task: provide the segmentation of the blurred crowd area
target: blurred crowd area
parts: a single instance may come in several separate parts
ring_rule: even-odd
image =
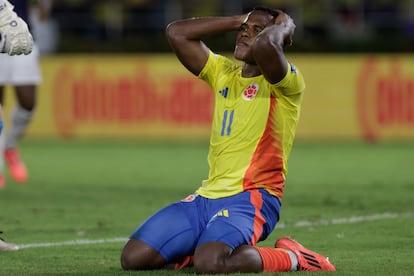
[[[35,22],[35,35],[43,53],[96,52],[166,52],[170,50],[164,34],[165,26],[173,20],[190,17],[230,15],[246,13],[256,6],[267,6],[282,9],[293,17],[297,26],[294,43],[290,51],[306,52],[411,52],[414,48],[414,0],[264,0],[260,1],[244,0],[80,0],[59,0],[52,3],[49,20]],[[218,51],[233,51],[235,35],[227,35],[208,38],[211,47]]]

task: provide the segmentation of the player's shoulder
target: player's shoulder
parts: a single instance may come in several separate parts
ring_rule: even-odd
[[[227,74],[235,70],[240,67],[236,62],[229,57],[225,55],[216,53],[210,51],[209,57],[204,69],[206,72],[206,69],[211,72],[215,74]]]
[[[293,62],[287,61],[287,65],[288,65],[287,71],[284,79],[294,78],[298,78],[298,76],[300,80],[303,80],[303,77],[301,71],[299,69]]]
[[[287,72],[285,76],[282,80],[277,83],[273,84],[272,86],[275,91],[281,91],[283,95],[288,96],[300,94],[304,92],[305,88],[306,87],[304,78],[302,74],[298,68],[291,62],[288,61],[288,67]]]
[[[217,67],[220,68],[223,73],[227,73],[232,72],[239,69],[240,68],[240,64],[238,63],[233,59],[228,56],[220,54],[213,54],[215,55],[216,63]]]

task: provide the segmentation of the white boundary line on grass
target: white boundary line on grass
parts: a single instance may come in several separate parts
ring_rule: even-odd
[[[55,247],[67,245],[77,245],[96,244],[109,243],[126,242],[127,238],[123,237],[125,238],[118,237],[118,238],[105,239],[91,240],[74,240],[62,242],[52,242],[38,243],[26,244],[18,245],[19,249],[31,248],[48,247]]]
[[[409,218],[414,216],[414,212],[410,212],[396,213],[387,212],[385,213],[362,216],[353,216],[346,218],[336,218],[329,220],[322,220],[314,221],[304,220],[293,223],[278,223],[276,227],[280,229],[292,227],[294,228],[305,227],[322,226],[344,224],[349,224],[365,222],[381,220],[404,218]],[[67,245],[79,245],[94,244],[111,243],[126,242],[128,238],[122,237],[105,239],[91,240],[75,240],[60,242],[52,242],[38,243],[26,244],[18,245],[20,249],[32,248],[49,247],[55,247]]]
[[[315,221],[304,220],[296,222],[291,224],[282,222],[277,224],[277,228],[287,228],[291,227],[296,228],[300,227],[323,226],[329,225],[346,224],[350,224],[364,222],[390,219],[405,218],[414,217],[414,212],[393,213],[389,212],[384,212],[386,213],[377,214],[362,216],[353,216],[346,218],[336,218],[329,220],[325,220],[323,219]]]

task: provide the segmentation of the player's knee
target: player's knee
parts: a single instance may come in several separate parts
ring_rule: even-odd
[[[144,259],[139,257],[139,255],[132,251],[124,248],[121,255],[121,265],[122,269],[127,270],[137,270],[144,269],[145,267]]]
[[[22,102],[21,104],[20,102],[20,107],[28,112],[32,112],[34,111],[36,106],[35,102]]]
[[[121,265],[122,269],[127,270],[132,270],[137,269],[136,263],[134,259],[132,256],[124,251],[123,250],[121,257]]]
[[[213,258],[210,256],[199,256],[198,258],[194,258],[194,271],[198,274],[214,274],[225,273],[225,260],[220,260]]]
[[[148,245],[140,241],[136,240],[129,240],[123,249],[121,256],[121,267],[125,270],[138,270],[151,269],[162,268],[166,263],[163,257],[154,249]]]

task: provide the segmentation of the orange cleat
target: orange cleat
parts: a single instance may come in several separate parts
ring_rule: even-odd
[[[288,236],[285,236],[276,241],[275,246],[277,248],[281,248],[289,250],[293,252],[297,256],[298,260],[298,271],[336,271],[336,268],[329,262],[328,258],[325,257],[304,247],[299,243]]]
[[[22,183],[26,181],[27,181],[28,175],[26,167],[22,160],[20,159],[20,155],[18,150],[16,149],[6,149],[4,153],[4,155],[8,168],[10,175],[16,182]]]
[[[4,188],[6,185],[6,180],[4,176],[5,175],[0,174],[0,189]]]

